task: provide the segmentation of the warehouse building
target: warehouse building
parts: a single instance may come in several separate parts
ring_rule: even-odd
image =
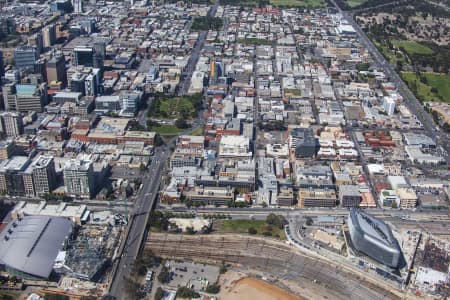
[[[11,221],[0,234],[0,268],[19,278],[32,280],[49,279],[52,273],[54,262],[59,252],[64,246],[72,232],[73,226],[72,222],[66,218],[42,216],[28,216]]]
[[[397,268],[400,266],[402,255],[400,247],[397,241],[394,237],[390,228],[381,220],[373,217],[354,208],[351,208],[348,218],[348,223],[351,241],[354,247],[359,251],[367,255],[373,259],[385,265],[393,268]]]

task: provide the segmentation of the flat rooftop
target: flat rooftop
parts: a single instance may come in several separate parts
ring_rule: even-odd
[[[14,215],[21,216],[45,216],[56,217],[77,218],[81,218],[87,209],[87,205],[67,205],[66,203],[54,204],[48,204],[44,201],[37,203],[33,203],[24,201],[20,201],[20,202],[16,204],[11,213],[14,218]]]

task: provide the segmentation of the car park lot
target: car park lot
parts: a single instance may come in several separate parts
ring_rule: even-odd
[[[208,284],[216,282],[220,273],[220,268],[216,266],[202,264],[198,264],[193,262],[185,262],[167,261],[166,266],[168,268],[171,275],[171,279],[167,286],[175,288],[186,286],[195,290],[200,291],[205,288]]]

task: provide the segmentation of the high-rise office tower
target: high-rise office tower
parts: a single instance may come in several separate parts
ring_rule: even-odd
[[[85,155],[81,155],[75,159],[70,160],[65,164],[63,172],[64,176],[64,182],[65,188],[67,193],[75,197],[89,198],[93,195],[95,186],[94,178],[93,163],[90,157]]]
[[[99,71],[101,70],[94,68],[90,74],[85,78],[85,94],[88,96],[96,96],[98,92],[99,80],[99,75],[100,77]]]
[[[93,65],[93,59],[94,51],[92,47],[75,47],[73,51],[74,59],[74,63],[76,66],[81,65],[88,67],[92,67]]]
[[[39,56],[39,54],[37,48],[32,46],[21,46],[14,49],[14,56],[15,64],[18,69],[32,68],[34,67],[34,63],[38,60]]]
[[[46,59],[44,58],[39,58],[34,64],[34,73],[37,74],[41,75],[42,81],[45,82],[47,81],[47,76],[46,63]]]
[[[6,111],[15,110],[16,110],[15,93],[16,95],[16,83],[6,83],[2,88],[3,102],[3,106]]]
[[[43,52],[43,35],[39,32],[29,37],[28,38],[28,46],[30,46],[35,47],[38,53],[39,54]]]
[[[48,96],[47,93],[47,85],[48,84],[44,83],[40,85],[28,84],[16,84],[16,111],[27,112],[34,111],[38,112],[42,112],[45,105],[47,105]]]
[[[16,196],[25,196],[25,190],[23,178],[23,174],[26,169],[30,163],[30,159],[25,156],[15,156],[7,160],[0,162],[0,192]]]
[[[95,55],[101,57],[103,60],[106,56],[106,46],[105,42],[101,41],[97,41],[99,42],[95,42],[93,48],[94,46]]]
[[[85,80],[87,76],[85,74],[81,73],[76,73],[72,75],[70,82],[70,88],[71,92],[77,92],[83,94],[81,95],[85,95]]]
[[[72,3],[72,4],[74,11],[75,14],[81,14],[83,13],[83,9],[82,0],[73,0]]]
[[[51,24],[49,25],[48,25],[42,30],[43,38],[43,46],[47,48],[53,46],[56,42],[56,29],[55,25]]]
[[[8,137],[15,137],[23,133],[23,117],[20,113],[10,112],[4,112],[0,114],[0,115],[3,131]]]
[[[50,193],[56,186],[56,175],[54,161],[53,157],[47,156],[42,155],[33,161],[31,165],[27,168],[26,173],[30,173],[32,176],[32,183],[31,188],[29,188],[27,194],[39,196],[41,195]]]
[[[65,65],[65,60],[63,55],[57,55],[50,59],[47,63],[47,69],[46,67],[47,75],[47,81],[50,85],[51,82],[61,82],[64,88],[67,84],[67,75]]]
[[[4,65],[3,56],[3,52],[0,48],[0,77],[3,77],[4,75]]]

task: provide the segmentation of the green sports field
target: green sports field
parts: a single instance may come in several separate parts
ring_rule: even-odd
[[[402,79],[407,83],[409,87],[416,95],[420,99],[424,101],[435,101],[446,102],[450,103],[450,75],[446,74],[426,73],[420,73],[420,76],[415,73],[411,72],[402,72],[401,75]],[[420,78],[422,77],[426,78],[426,82]]]
[[[433,54],[433,50],[426,46],[416,42],[412,41],[405,41],[395,40],[391,42],[394,46],[399,48],[402,47],[405,49],[408,54],[414,54],[429,55]]]

